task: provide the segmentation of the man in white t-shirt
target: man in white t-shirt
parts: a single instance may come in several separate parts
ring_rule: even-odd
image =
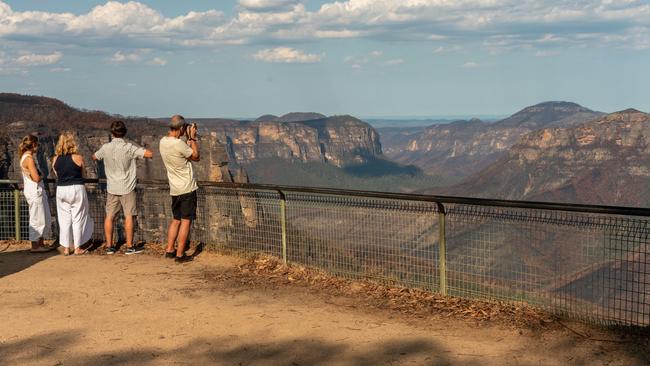
[[[127,129],[123,121],[114,121],[111,125],[112,140],[104,145],[91,157],[95,160],[103,160],[107,182],[106,214],[104,224],[106,243],[106,254],[116,254],[116,249],[113,243],[113,222],[121,207],[124,214],[124,226],[127,246],[126,255],[143,252],[143,247],[133,247],[134,225],[134,218],[137,214],[136,205],[136,173],[137,169],[136,160],[146,158],[151,159],[153,155],[152,151],[142,148],[124,140]]]
[[[171,119],[168,134],[160,140],[160,153],[167,172],[172,200],[172,208],[173,218],[169,225],[165,257],[170,258],[175,258],[176,262],[183,263],[193,259],[185,254],[185,247],[189,237],[192,221],[196,220],[197,192],[198,186],[194,174],[192,163],[200,160],[199,147],[196,140],[197,133],[195,125],[190,126],[185,123],[185,119],[179,115],[174,115]],[[180,138],[187,135],[187,142]],[[176,250],[173,249],[176,242],[178,243]]]

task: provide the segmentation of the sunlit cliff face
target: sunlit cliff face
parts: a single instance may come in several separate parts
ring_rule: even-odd
[[[304,122],[258,122],[240,126],[214,127],[213,135],[222,141],[226,141],[226,149],[232,152],[232,158],[238,163],[247,163],[257,159],[276,158],[302,162],[324,162],[339,167],[366,162],[369,158],[381,155],[381,147],[378,136],[373,128],[353,117],[342,116]]]
[[[303,162],[323,162],[340,167],[364,163],[370,158],[381,154],[381,147],[376,132],[368,125],[351,117],[333,121],[323,120],[324,127],[317,125],[312,126],[299,123],[267,122],[248,124],[231,125],[226,128],[217,127],[200,137],[201,154],[202,158],[200,162],[195,163],[195,172],[200,180],[221,181],[229,181],[233,175],[227,168],[228,164],[234,167],[257,159],[274,158]],[[39,131],[42,139],[41,159],[45,166],[53,153],[53,147],[56,142],[57,132],[43,124],[27,122],[13,122],[7,132],[6,151],[0,156],[0,160],[4,159],[4,175],[16,178],[20,174],[16,170],[18,159],[15,153],[17,148],[16,144],[25,134]],[[90,161],[90,157],[101,145],[110,141],[109,132],[101,129],[87,129],[78,133],[80,153],[88,159],[87,172],[89,178],[102,177],[101,166]],[[139,176],[149,179],[166,179],[166,174],[161,159],[155,159],[138,162]],[[133,134],[126,135],[128,139],[157,153],[160,134]]]
[[[387,157],[404,164],[414,164],[428,173],[439,175],[452,175],[463,178],[479,171],[500,158],[525,135],[538,129],[550,126],[567,127],[577,125],[599,117],[602,113],[591,111],[574,103],[562,102],[548,102],[525,108],[504,120],[493,123],[488,123],[478,120],[460,121],[428,127],[410,134],[390,136],[389,138],[382,138]]]
[[[632,206],[647,207],[650,203],[650,115],[634,110],[628,110],[607,115],[573,128],[547,128],[528,134],[512,147],[503,159],[471,177],[457,187],[457,194],[469,194],[484,197]]]

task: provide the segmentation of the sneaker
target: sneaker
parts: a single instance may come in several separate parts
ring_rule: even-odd
[[[193,260],[193,257],[185,255],[181,256],[183,257],[176,257],[175,260],[176,263],[185,263],[189,262]]]
[[[106,254],[108,255],[112,255],[116,253],[117,251],[118,250],[114,247],[110,247],[106,249]]]
[[[141,253],[144,251],[144,248],[140,247],[131,247],[133,248],[128,248],[125,253],[127,255],[129,255]]]
[[[165,252],[165,258],[172,259],[176,258],[176,252]]]

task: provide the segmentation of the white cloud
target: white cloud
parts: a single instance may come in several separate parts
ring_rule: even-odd
[[[118,51],[113,54],[109,60],[112,63],[118,63],[116,64],[125,63],[137,63],[142,61],[142,56],[141,54],[136,52],[132,53],[125,53],[121,51]]]
[[[434,49],[433,53],[436,54],[443,54],[454,53],[462,51],[464,49],[462,46],[458,45],[455,45],[451,46],[440,46],[435,49]]]
[[[49,54],[42,54],[26,53],[18,57],[15,62],[19,65],[24,66],[36,66],[51,65],[59,62],[64,55],[60,52],[56,52]]]
[[[470,69],[478,68],[480,65],[478,63],[471,61],[469,61],[460,66],[463,68]]]
[[[367,56],[346,56],[344,59],[344,63],[352,65],[355,68],[360,68],[362,64],[366,64],[370,62],[370,58]]]
[[[316,9],[308,10],[301,0],[239,0],[233,16],[226,16],[223,12],[215,10],[192,12],[177,17],[167,17],[151,6],[135,1],[122,2],[110,1],[95,7],[85,14],[59,13],[36,11],[15,11],[6,3],[0,0],[0,39],[18,43],[22,47],[26,44],[50,45],[54,50],[73,45],[96,48],[100,50],[113,49],[118,44],[122,50],[150,48],[159,50],[167,49],[249,44],[271,44],[315,41],[321,39],[356,38],[371,38],[377,40],[413,40],[447,42],[458,44],[479,44],[492,52],[504,52],[516,49],[527,49],[581,47],[626,47],[640,50],[650,47],[650,4],[641,0],[551,0],[544,1],[496,0],[330,0]],[[438,48],[442,54],[455,46],[443,45]]]
[[[289,9],[295,6],[301,2],[297,0],[240,0],[239,3],[240,7],[253,11],[260,11],[264,12],[275,11],[281,11]]]
[[[403,64],[405,62],[404,60],[400,58],[401,59],[395,59],[387,60],[384,64],[390,66]]]
[[[252,55],[255,60],[274,63],[317,63],[321,61],[324,55],[320,54],[308,54],[301,50],[294,49],[289,47],[276,47],[278,48],[264,49],[259,51]]]
[[[144,64],[158,66],[164,66],[168,63],[167,59],[160,57],[155,57],[151,58],[146,56],[153,50],[149,49],[139,49],[131,52],[119,51],[115,52],[112,56],[107,59],[108,62],[114,64]]]
[[[447,39],[447,36],[437,34],[433,34],[429,36],[428,35],[427,39],[435,41],[439,41],[442,40]]]
[[[357,56],[346,56],[344,59],[344,63],[351,65],[352,68],[358,69],[362,67],[362,65],[368,64],[372,62],[373,63],[377,63],[376,60],[381,58],[384,54],[384,52],[379,50],[374,50],[365,55]]]
[[[63,73],[71,71],[71,68],[67,67],[57,67],[53,68],[50,68],[49,71],[53,73]]]
[[[168,62],[167,60],[159,57],[154,57],[151,62],[153,64],[159,66],[165,66]]]

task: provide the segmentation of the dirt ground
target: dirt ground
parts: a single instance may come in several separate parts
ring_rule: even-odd
[[[647,365],[650,361],[650,349],[645,338],[612,332],[576,323],[558,322],[539,328],[522,327],[504,322],[476,322],[442,314],[416,315],[369,306],[357,296],[351,297],[314,287],[268,281],[260,274],[256,280],[238,281],[233,279],[245,259],[213,253],[203,253],[192,263],[180,265],[156,255],[90,255],[65,257],[57,254],[31,254],[23,247],[13,246],[0,253],[0,305],[3,315],[0,325],[0,365],[206,365],[398,365]]]

